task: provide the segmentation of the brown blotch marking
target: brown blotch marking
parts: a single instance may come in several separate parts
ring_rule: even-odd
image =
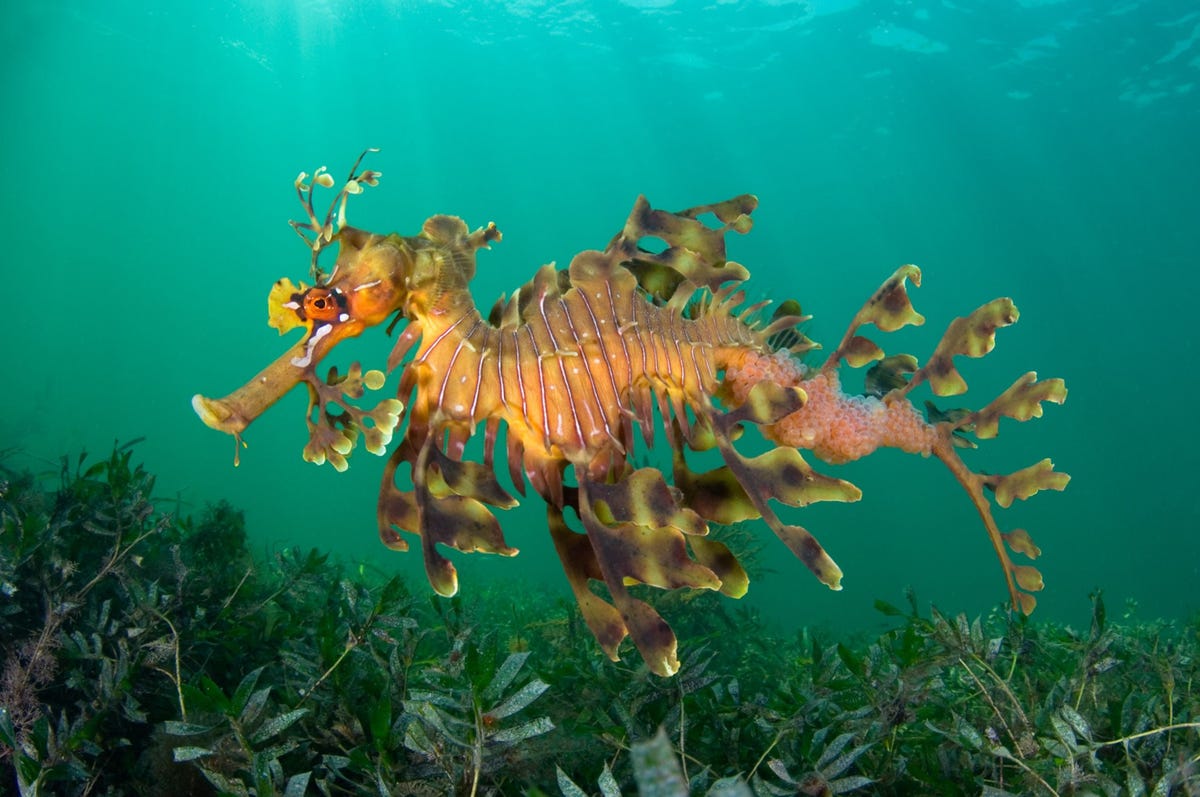
[[[434,447],[431,456],[431,468],[437,468],[445,485],[456,494],[478,500],[484,503],[504,508],[512,508],[518,503],[499,483],[492,468],[470,461],[452,459]]]
[[[812,537],[810,536],[801,540],[799,544],[799,556],[804,563],[811,569],[815,569],[817,564],[825,554],[821,545]]]
[[[780,476],[784,482],[794,484],[802,482],[807,480],[807,474],[793,463],[787,463],[780,471]]]
[[[690,537],[688,542],[697,561],[715,573],[721,582],[720,592],[732,598],[741,598],[748,590],[749,578],[734,554],[722,543],[709,537]]]
[[[697,474],[687,466],[682,449],[676,449],[673,455],[673,468],[675,487],[682,492],[685,504],[706,520],[727,525],[743,520],[756,519],[761,516],[755,505],[728,466],[721,466],[709,471]]]
[[[673,528],[685,533],[703,535],[708,531],[702,518],[692,509],[680,506],[671,489],[663,479],[661,473],[651,468],[643,468],[632,472],[614,484],[588,483],[588,492],[594,502],[602,502],[616,524],[627,521],[643,526],[656,529]]]

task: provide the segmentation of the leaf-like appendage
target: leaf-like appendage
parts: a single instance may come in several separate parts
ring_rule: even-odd
[[[603,530],[589,529],[589,534],[603,569],[610,575],[664,589],[673,589],[684,587],[715,590],[721,587],[720,581],[713,572],[690,558],[684,536],[673,528],[652,529],[632,522],[601,526]]]
[[[831,559],[817,540],[805,529],[799,526],[783,524],[772,524],[772,530],[823,584],[836,591],[841,590],[841,580],[843,573],[836,563]]]
[[[351,453],[360,433],[364,436],[367,450],[376,455],[384,454],[403,413],[404,405],[397,399],[384,399],[368,412],[352,404],[348,400],[361,398],[367,389],[379,389],[386,381],[382,372],[374,370],[364,371],[356,361],[345,375],[339,374],[336,367],[331,367],[324,382],[311,373],[304,378],[310,388],[310,402],[306,414],[311,438],[303,451],[304,460],[320,465],[327,461],[341,473],[348,468],[347,458]]]
[[[775,423],[803,407],[807,397],[802,388],[782,386],[768,380],[763,380],[754,385],[744,401],[734,409],[716,419],[719,425],[728,433],[735,424],[748,422],[763,425]]]
[[[1028,372],[1018,379],[1003,393],[982,409],[969,415],[960,425],[974,424],[974,433],[980,440],[996,437],[1000,417],[1008,417],[1020,421],[1042,416],[1041,402],[1046,401],[1062,404],[1067,396],[1065,384],[1061,377],[1038,382],[1036,372]]]
[[[451,494],[468,497],[490,505],[507,509],[516,506],[517,502],[499,483],[492,468],[469,460],[454,460],[435,447],[430,452],[432,464],[436,466],[437,474],[441,478],[431,479],[430,484],[431,492],[439,498]]]
[[[994,348],[996,329],[1016,322],[1020,314],[1011,299],[1001,298],[991,301],[978,308],[966,317],[957,318],[950,324],[930,359],[914,376],[912,385],[928,379],[934,393],[939,396],[957,395],[966,391],[968,385],[953,365],[953,357],[959,355],[975,358],[982,357]]]
[[[1023,529],[1014,529],[1013,531],[1002,534],[1003,539],[1013,551],[1023,554],[1031,559],[1035,559],[1041,554],[1041,550],[1032,540],[1029,534]]]
[[[634,272],[654,276],[651,287],[642,286],[651,293],[653,287],[673,289],[672,280],[665,280],[646,264],[655,264],[673,269],[693,284],[705,286],[714,291],[728,281],[744,281],[750,274],[743,266],[726,259],[725,235],[729,230],[745,233],[753,226],[749,215],[757,205],[757,199],[751,195],[743,195],[717,204],[700,206],[676,213],[653,209],[643,196],[638,198],[623,231],[609,245],[604,254],[640,264]],[[668,247],[657,254],[640,249],[638,243],[648,237],[661,239]],[[711,211],[723,223],[722,227],[712,229],[696,218],[700,215]],[[664,302],[672,296],[655,294]]]
[[[698,474],[689,469],[683,459],[682,451],[676,450],[675,457],[674,482],[676,487],[683,493],[685,502],[690,508],[708,521],[729,525],[737,522],[761,517],[760,513],[728,466],[723,466]]]
[[[668,677],[678,672],[677,640],[671,628],[655,609],[645,602],[631,596],[623,589],[613,591],[614,599],[629,631],[630,636],[650,671],[662,677]]]
[[[278,330],[281,335],[296,327],[304,325],[296,310],[298,306],[294,298],[297,294],[301,294],[309,287],[302,281],[298,287],[286,277],[279,280],[273,285],[268,297],[268,325]]]
[[[721,542],[710,538],[693,536],[688,539],[688,543],[697,561],[717,575],[721,583],[720,592],[732,598],[739,598],[745,595],[748,589],[749,579],[746,572],[730,549]]]
[[[561,511],[552,505],[547,506],[547,520],[551,536],[568,580],[576,599],[585,622],[609,659],[613,661],[619,660],[618,647],[628,633],[620,614],[615,607],[589,589],[588,580],[604,580],[591,545],[586,535],[574,532],[567,525]]]
[[[346,457],[352,449],[357,436],[357,431],[349,427],[336,427],[324,417],[318,422],[310,424],[310,438],[303,450],[303,459],[319,466],[327,461],[339,472],[345,472],[349,466]]]
[[[761,493],[787,505],[801,507],[821,501],[854,502],[861,498],[861,490],[850,482],[818,473],[807,463],[797,449],[780,447],[753,458],[739,458],[747,473],[748,483]]]
[[[918,360],[911,354],[898,354],[885,357],[867,371],[864,381],[864,394],[881,397],[893,390],[905,388],[909,378],[917,369],[919,365]]]
[[[870,339],[856,335],[849,340],[843,352],[844,359],[851,367],[858,368],[868,363],[883,359],[885,355],[884,351]]]
[[[424,521],[422,533],[434,541],[464,552],[484,552],[514,557],[519,551],[506,545],[498,520],[486,505],[474,499],[458,495],[450,495],[439,498],[431,498],[421,507]]]
[[[362,425],[361,430],[364,436],[365,446],[369,452],[378,456],[384,455],[391,440],[404,408],[403,403],[396,399],[385,399],[362,417],[371,419],[372,425]]]
[[[703,519],[693,510],[680,506],[677,500],[679,493],[668,486],[659,471],[649,468],[640,468],[613,484],[589,483],[589,493],[597,504],[595,510],[605,523],[628,521],[651,530],[674,529],[690,535],[703,535],[707,533],[707,527]]]
[[[1070,479],[1066,474],[1054,472],[1051,461],[1046,459],[1034,465],[1006,476],[989,475],[971,472],[956,453],[949,433],[950,425],[945,425],[942,430],[947,432],[932,452],[945,463],[970,496],[983,522],[1005,575],[1013,607],[1027,615],[1034,611],[1037,599],[1029,592],[1043,589],[1042,575],[1035,567],[1014,565],[1009,554],[1009,549],[1033,559],[1039,556],[1041,552],[1024,529],[1018,529],[1005,533],[1000,531],[993,516],[993,510],[983,488],[989,486],[995,493],[995,501],[1002,507],[1008,507],[1015,498],[1027,498],[1042,489],[1062,490]]]
[[[1026,565],[1018,565],[1013,568],[1015,580],[1020,588],[1027,591],[1041,591],[1044,587],[1044,583],[1042,575],[1035,567]]]
[[[883,332],[891,332],[908,325],[920,326],[924,323],[925,318],[913,308],[907,292],[906,281],[911,280],[915,287],[919,287],[921,282],[921,271],[917,266],[909,264],[900,267],[873,295],[855,317],[854,328],[870,322]]]
[[[910,280],[919,287],[921,279],[921,271],[916,265],[903,265],[872,295],[854,317],[838,346],[821,367],[822,372],[834,371],[844,359],[854,368],[883,357],[883,351],[871,341],[856,334],[858,329],[865,324],[872,324],[884,332],[891,332],[908,325],[920,326],[926,319],[913,308],[907,292],[906,282]]]
[[[1015,498],[1024,500],[1044,489],[1062,491],[1070,480],[1070,475],[1054,471],[1052,461],[1048,457],[1035,464],[1005,476],[985,476],[985,482],[994,489],[997,504],[1005,508],[1009,507]]]

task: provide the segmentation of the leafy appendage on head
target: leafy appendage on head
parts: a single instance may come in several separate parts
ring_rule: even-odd
[[[315,187],[332,188],[335,180],[322,165],[311,175],[302,171],[294,181],[298,197],[306,212],[307,220],[288,222],[312,251],[311,269],[313,278],[318,285],[324,283],[326,275],[319,269],[318,258],[322,251],[333,242],[338,233],[346,226],[346,204],[349,196],[362,193],[363,186],[376,186],[383,173],[368,169],[358,172],[358,168],[367,153],[379,152],[378,148],[370,148],[363,151],[353,165],[346,182],[332,201],[323,219],[318,219],[313,204],[313,195]]]

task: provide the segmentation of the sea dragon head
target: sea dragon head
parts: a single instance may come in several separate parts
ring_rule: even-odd
[[[438,215],[427,220],[419,236],[379,235],[346,224],[346,199],[379,182],[381,172],[358,169],[369,148],[356,161],[348,179],[321,220],[313,210],[313,188],[334,186],[333,178],[322,166],[311,176],[303,172],[295,179],[296,190],[308,220],[289,222],[311,250],[312,286],[282,278],[273,285],[268,297],[268,324],[283,334],[300,326],[305,330],[302,338],[242,387],[220,400],[195,394],[191,406],[208,427],[233,435],[240,445],[242,431],[299,382],[307,382],[310,389],[309,423],[313,438],[304,457],[319,463],[329,459],[339,470],[345,468],[345,459],[359,431],[366,431],[368,449],[380,454],[389,441],[403,406],[390,398],[368,413],[346,403],[343,397],[360,398],[364,388],[379,389],[385,380],[382,371],[362,371],[356,362],[344,376],[333,367],[324,381],[316,373],[316,366],[337,344],[399,314],[411,319],[453,313],[470,300],[466,287],[475,272],[475,251],[501,236],[493,223],[470,234],[460,218]],[[420,327],[409,326],[388,362],[391,369],[420,335]],[[338,253],[333,269],[326,273],[318,263],[322,251],[336,243]],[[371,415],[370,429],[364,430],[360,421]]]

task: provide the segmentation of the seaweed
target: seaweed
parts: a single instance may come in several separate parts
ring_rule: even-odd
[[[153,476],[133,461],[134,447],[117,445],[106,458],[68,457],[50,480],[0,466],[0,791],[23,794],[324,795],[558,794],[729,795],[1119,795],[1200,794],[1200,618],[1139,620],[1134,606],[1116,618],[1097,589],[1080,628],[1027,618],[1003,606],[978,619],[923,606],[912,593],[898,605],[876,602],[888,628],[879,634],[806,630],[782,636],[750,608],[731,609],[710,592],[633,590],[686,631],[677,676],[658,678],[644,664],[613,662],[598,653],[570,600],[521,584],[491,583],[472,599],[415,599],[403,579],[297,547],[253,556],[242,512],[219,501],[186,518],[161,510]],[[713,529],[733,548],[754,545],[741,529]]]

